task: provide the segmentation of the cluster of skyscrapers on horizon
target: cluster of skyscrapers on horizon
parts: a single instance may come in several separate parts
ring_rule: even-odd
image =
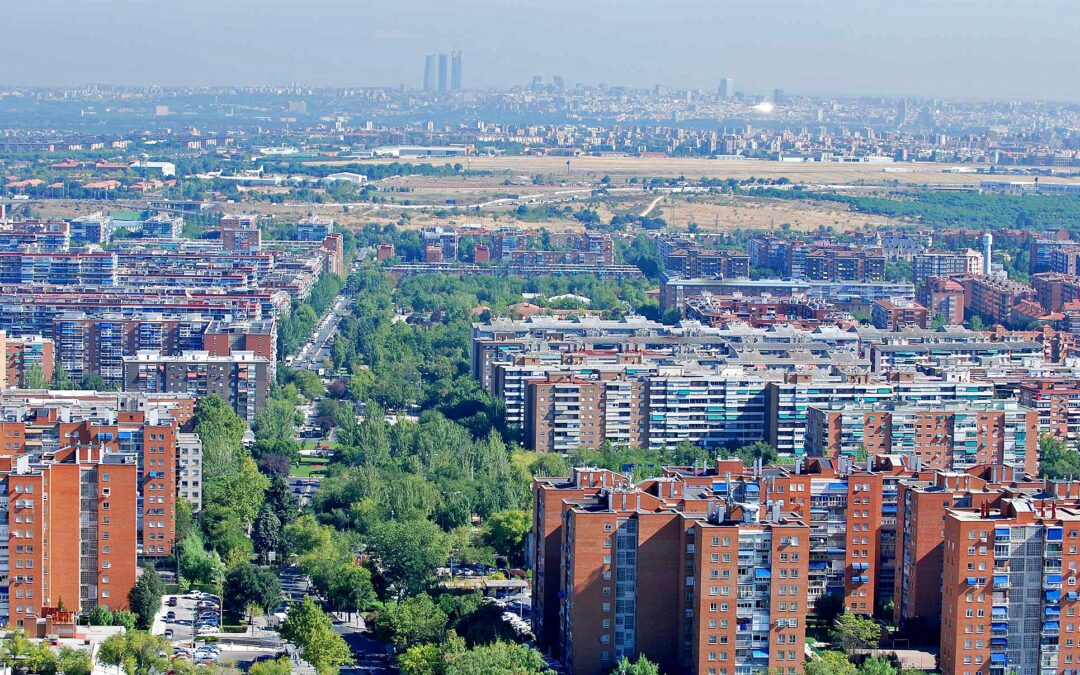
[[[462,87],[462,54],[460,50],[454,50],[449,54],[444,53],[427,55],[425,61],[424,80],[423,87],[426,92],[436,92],[459,91]]]

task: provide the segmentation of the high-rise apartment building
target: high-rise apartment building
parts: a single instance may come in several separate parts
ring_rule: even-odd
[[[146,350],[123,358],[125,391],[145,393],[173,393],[188,394],[197,398],[216,394],[228,402],[235,412],[250,423],[267,400],[272,368],[269,361],[253,352],[237,351],[227,356],[213,356],[205,351],[191,351],[169,357],[158,352]]]
[[[1076,613],[1078,606],[1077,567],[1080,563],[1077,541],[1080,536],[1080,508],[1028,498],[1005,499],[998,508],[983,507],[981,511],[953,510],[944,515],[944,559],[942,583],[941,670],[945,675],[990,674],[1042,675],[1052,673],[1075,673],[1080,664],[1080,647],[1076,635]]]
[[[735,93],[735,84],[733,78],[722,78],[718,90],[719,99],[720,98],[724,100],[729,100],[733,98]]]
[[[864,453],[918,457],[922,466],[935,469],[960,470],[982,464],[995,464],[1017,467],[1034,474],[1037,470],[1039,419],[1037,411],[1017,405],[1014,400],[997,399],[989,401],[954,403],[944,405],[922,406],[883,404],[864,406],[810,407],[807,418],[807,451],[809,455],[834,458],[859,456]]]
[[[1042,379],[1020,383],[1018,402],[1023,406],[1037,411],[1039,422],[1039,432],[1064,441],[1071,449],[1080,449],[1080,384],[1076,380],[1060,381]]]
[[[458,50],[451,51],[451,76],[450,87],[452,91],[458,91],[462,89],[463,84],[462,75],[462,52]]]
[[[5,446],[0,456],[0,518],[3,522],[0,561],[6,580],[0,596],[0,624],[27,628],[61,603],[71,611],[85,612],[97,605],[124,607],[136,579],[138,557],[165,557],[173,551],[178,462],[177,441],[180,419],[171,412],[182,410],[169,403],[118,394],[87,394],[83,392],[8,392],[0,394],[1,434]],[[190,459],[201,461],[201,444],[192,445]]]
[[[946,277],[958,275],[981,275],[983,271],[983,255],[977,251],[972,249],[954,252],[948,251],[929,251],[916,255],[912,262],[912,271],[915,284],[919,285],[934,277]]]
[[[444,93],[448,91],[448,55],[444,53],[438,55],[438,90],[440,93]]]
[[[425,64],[423,82],[423,88],[425,92],[435,92],[437,84],[436,76],[436,55],[430,54],[425,57]]]

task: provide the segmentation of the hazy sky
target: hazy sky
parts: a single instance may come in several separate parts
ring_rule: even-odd
[[[463,49],[465,86],[526,84],[533,74],[561,74],[567,82],[714,87],[722,76],[735,77],[737,89],[762,92],[777,88],[806,93],[862,93],[1005,98],[1080,99],[1080,55],[1075,42],[1080,16],[1079,0],[528,0],[34,0],[15,3],[4,14],[5,81],[15,84],[58,85],[97,82],[120,84],[302,84],[351,86],[420,84],[425,53]]]

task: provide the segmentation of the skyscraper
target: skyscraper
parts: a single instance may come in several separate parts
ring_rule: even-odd
[[[773,102],[777,105],[782,105],[786,103],[786,96],[784,90],[778,88],[774,89],[773,98]]]
[[[444,92],[448,91],[448,54],[438,54],[438,92]]]
[[[451,52],[451,90],[458,91],[462,89],[462,54],[460,50],[455,50]]]
[[[719,97],[724,100],[731,100],[734,96],[734,80],[731,78],[723,78],[720,83],[719,90]]]
[[[425,91],[430,92],[435,91],[435,62],[436,56],[433,54],[428,54],[425,59],[425,65],[423,87]]]

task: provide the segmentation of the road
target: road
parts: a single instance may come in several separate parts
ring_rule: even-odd
[[[291,364],[292,368],[317,370],[324,359],[328,357],[327,345],[330,339],[335,333],[339,323],[351,303],[351,299],[344,295],[337,297],[331,308],[320,321],[310,340],[304,345]]]
[[[662,200],[666,198],[666,195],[661,195],[654,199],[639,215],[639,217],[647,217],[655,208]]]
[[[320,320],[313,335],[291,362],[290,367],[317,370],[322,362],[330,356],[327,347],[330,340],[335,334],[341,319],[346,316],[353,301],[351,296],[343,294],[337,297],[330,309]],[[373,253],[372,249],[365,248],[357,251],[350,272],[354,272],[358,270],[363,260]]]

